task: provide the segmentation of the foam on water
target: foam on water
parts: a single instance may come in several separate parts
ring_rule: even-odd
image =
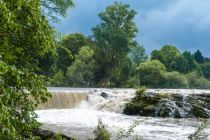
[[[36,111],[39,117],[37,121],[44,123],[44,127],[52,130],[58,132],[62,133],[80,140],[86,140],[94,137],[92,133],[93,128],[97,126],[98,120],[101,119],[103,123],[107,125],[108,129],[113,133],[112,138],[115,139],[117,131],[120,127],[126,129],[136,121],[142,121],[134,130],[131,137],[124,139],[133,139],[137,134],[141,139],[150,140],[160,139],[161,140],[187,140],[189,135],[195,132],[196,128],[202,121],[198,119],[184,119],[162,118],[143,117],[131,116],[121,114],[123,107],[124,103],[130,100],[134,95],[134,90],[131,89],[127,90],[122,89],[120,90],[94,89],[88,89],[89,93],[87,98],[81,102],[78,106],[72,109],[62,109],[40,110]],[[175,91],[169,90],[172,94],[176,92],[189,93],[191,94],[192,90],[188,91],[184,90],[177,90]],[[193,93],[209,93],[209,91],[201,91],[195,90]],[[102,91],[106,91],[107,97],[105,98],[100,95]],[[78,91],[80,92],[88,91],[83,89]],[[210,133],[210,128],[205,129]],[[157,90],[155,92],[161,92],[163,91]],[[78,90],[74,90],[74,93]],[[210,137],[206,138],[210,140]]]
[[[192,119],[188,119],[156,118],[145,117],[129,116],[121,114],[109,112],[105,112],[89,109],[63,109],[61,110],[45,110],[37,111],[38,115],[41,117],[37,120],[45,124],[57,126],[56,132],[60,132],[73,137],[80,139],[92,138],[91,132],[93,128],[97,126],[98,119],[101,119],[103,123],[107,125],[109,130],[115,133],[118,128],[122,128],[126,129],[135,121],[142,121],[134,130],[136,131],[131,135],[135,136],[136,135],[144,139],[151,140],[158,138],[162,140],[169,140],[167,139],[176,140],[187,140],[189,135],[193,133],[200,122],[200,120]],[[81,130],[74,133],[74,129],[77,130]],[[129,138],[132,139],[133,137]]]

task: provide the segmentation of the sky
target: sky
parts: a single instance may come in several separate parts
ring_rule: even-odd
[[[137,34],[136,40],[146,49],[147,54],[150,54],[152,50],[156,49],[160,49],[163,45],[168,44],[175,46],[182,51],[182,52],[186,50],[194,52],[198,49],[202,52],[204,56],[210,57],[210,0],[74,0],[75,7],[70,9],[66,17],[61,19],[60,23],[57,23],[53,25],[58,31],[64,34],[77,33],[82,33],[88,36],[93,34],[92,33],[91,29],[101,22],[99,18],[98,19],[98,14],[103,11],[104,11],[107,6],[114,3],[115,1],[129,4],[131,8],[135,10],[138,13],[135,18],[135,21],[139,31]]]

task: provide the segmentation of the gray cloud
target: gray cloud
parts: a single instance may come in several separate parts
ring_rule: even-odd
[[[132,8],[136,10],[138,14],[135,19],[139,32],[137,36],[137,40],[145,47],[149,54],[153,49],[159,49],[162,45],[167,44],[171,44],[176,46],[183,51],[188,50],[194,51],[198,49],[202,51],[205,56],[210,56],[209,50],[210,46],[210,40],[209,42],[210,33],[210,1],[208,0],[155,0],[120,0],[123,2],[130,4]],[[62,20],[61,24],[55,24],[55,26],[60,32],[65,33],[70,33],[79,32],[83,33],[87,35],[91,35],[91,28],[95,26],[100,22],[97,16],[100,12],[104,10],[107,5],[114,3],[114,0],[89,0],[88,2],[83,0],[75,0],[76,7],[70,10],[68,16]]]

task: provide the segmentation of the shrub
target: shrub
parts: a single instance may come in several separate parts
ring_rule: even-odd
[[[140,77],[140,84],[145,86],[154,87],[152,88],[156,87],[160,87],[163,83],[164,78],[163,75],[166,71],[165,65],[160,62],[161,61],[156,60],[152,60],[150,61],[141,63],[138,68],[139,73]]]
[[[185,75],[178,72],[174,71],[175,72],[168,72],[164,74],[165,83],[164,87],[167,88],[188,88],[189,86],[187,78],[184,76]]]
[[[210,81],[209,81],[205,78],[201,76],[196,72],[194,72],[196,71],[192,72],[186,75],[187,78],[189,83],[189,87],[192,88],[206,89],[210,88]]]
[[[110,140],[111,136],[111,134],[106,128],[106,127],[101,120],[102,119],[99,119],[97,127],[95,128],[93,132],[95,135],[95,139],[93,140]]]

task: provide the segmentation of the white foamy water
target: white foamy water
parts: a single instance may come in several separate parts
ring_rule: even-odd
[[[184,119],[162,118],[142,117],[123,115],[121,113],[124,107],[124,104],[130,100],[134,95],[135,91],[131,89],[127,90],[121,89],[122,90],[92,89],[83,89],[78,91],[80,92],[89,90],[88,97],[84,100],[76,107],[72,109],[62,109],[40,110],[36,111],[39,117],[37,121],[44,123],[44,128],[59,132],[80,140],[85,140],[93,138],[93,128],[97,126],[98,120],[101,119],[102,121],[112,133],[112,140],[116,139],[117,131],[120,128],[128,129],[135,121],[139,121],[141,123],[136,127],[135,127],[134,131],[130,137],[123,139],[135,139],[136,137],[140,138],[144,140],[157,140],[155,139],[164,140],[187,140],[189,135],[195,132],[195,131],[200,124],[202,120],[194,119]],[[107,97],[105,98],[100,96],[102,91],[106,91]],[[210,133],[210,127],[204,130],[208,133]],[[172,93],[176,93],[177,91],[168,90]],[[192,90],[188,91],[184,90],[187,93],[192,93]],[[206,93],[210,93],[209,91],[201,91]],[[57,92],[62,90],[57,89],[56,93]],[[74,89],[74,93],[78,90]],[[160,93],[160,90],[155,91]],[[210,136],[205,139],[210,139]],[[181,92],[183,92],[183,90],[178,90]],[[201,93],[196,90],[195,92]],[[64,89],[67,90],[69,91],[69,89]]]

